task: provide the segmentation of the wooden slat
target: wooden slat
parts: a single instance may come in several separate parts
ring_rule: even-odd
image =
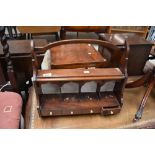
[[[115,27],[111,27],[111,32],[113,33],[118,32],[116,33],[121,32],[122,33],[123,32],[136,33],[144,37],[145,38],[149,30],[148,31],[148,26],[113,26]]]
[[[112,31],[122,32],[126,32],[137,33],[144,33],[144,31],[136,30],[130,30],[124,29],[126,30],[122,29],[112,29]]]
[[[59,32],[61,27],[59,26],[17,26],[18,30],[22,33],[46,33],[55,32]]]
[[[78,69],[62,69],[44,70],[39,70],[38,73],[37,77],[37,81],[68,81],[72,80],[74,81],[97,80],[101,80],[108,79],[106,80],[115,79],[123,79],[124,77],[124,76],[120,70],[119,68],[104,68],[87,69],[80,68]]]

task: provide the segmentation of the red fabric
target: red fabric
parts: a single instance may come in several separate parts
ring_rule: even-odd
[[[0,128],[7,129],[5,128],[10,129],[19,128],[20,116],[21,116],[22,104],[22,99],[20,95],[16,93],[12,92],[0,92]]]

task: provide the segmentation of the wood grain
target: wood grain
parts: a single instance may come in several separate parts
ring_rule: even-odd
[[[104,59],[102,55],[92,46],[87,44],[70,44],[66,45],[62,45],[55,47],[51,49],[51,67],[54,68],[72,68],[93,67],[101,67],[105,65],[106,65],[106,59]]]
[[[46,33],[55,32],[59,32],[61,27],[59,26],[17,26],[17,29],[22,33]]]

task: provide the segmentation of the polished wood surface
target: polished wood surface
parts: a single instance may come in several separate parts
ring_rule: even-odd
[[[93,114],[110,115],[119,113],[121,108],[120,107],[119,101],[117,99],[116,95],[113,93],[107,92],[109,93],[100,93],[100,96],[97,96],[96,93],[81,93],[80,96],[81,94],[80,98],[78,93],[76,94],[62,94],[60,99],[60,95],[52,94],[41,95],[40,97],[41,107],[41,116],[59,116],[72,115]],[[53,104],[53,105],[50,104],[54,103]]]
[[[17,29],[22,33],[46,33],[55,32],[59,32],[61,27],[59,26],[17,26]]]
[[[96,93],[84,93],[78,92],[80,93],[60,94],[56,95],[52,94],[48,94],[39,95],[40,104],[41,102],[40,108],[41,112],[41,116],[49,116],[52,112],[52,116],[63,115],[70,115],[70,113],[74,113],[74,115],[85,114],[100,113],[103,115],[107,115],[111,113],[114,114],[118,113],[120,110],[120,105],[117,99],[115,94],[111,92],[112,93],[108,92],[107,94],[103,93],[99,93],[99,97]],[[124,76],[118,68],[115,69],[111,68],[112,69],[107,68],[107,69],[64,69],[42,70],[38,70],[37,78],[36,81],[40,83],[43,82],[43,83],[48,82],[56,83],[61,85],[64,82],[76,81],[77,82],[82,81],[82,82],[86,81],[86,82],[90,81],[101,80],[118,80],[126,78]],[[50,77],[46,78],[43,76],[51,74],[51,79]],[[108,111],[103,109],[105,108],[102,107],[110,107]],[[85,71],[87,72],[85,75]],[[98,91],[100,92],[100,88]]]
[[[51,43],[48,44],[42,47],[38,47],[36,46],[35,45],[34,50],[41,51],[45,51],[54,47],[62,45],[71,44],[96,44],[102,46],[106,46],[106,48],[110,49],[108,50],[113,50],[117,51],[120,49],[112,43],[108,43],[110,42],[94,39],[69,39],[71,40],[66,40],[58,41]]]
[[[93,69],[88,69],[81,68],[77,69],[62,69],[44,70],[38,70],[37,77],[36,81],[41,82],[53,82],[58,81],[56,82],[63,81],[83,81],[104,80],[117,80],[124,79],[125,77],[125,76],[121,71],[119,68],[100,68],[102,69],[97,68]]]
[[[142,75],[143,73],[143,69],[146,62],[149,56],[151,49],[153,45],[152,42],[148,41],[141,37],[133,33],[122,33],[120,34],[100,34],[100,39],[103,40],[108,41],[114,44],[114,45],[121,46],[125,40],[127,40],[129,44],[130,48],[130,52],[129,53],[127,71],[128,69],[128,74],[129,76]]]
[[[29,99],[27,105],[25,126],[26,128],[35,129],[46,129],[53,128],[51,129],[70,128],[75,129],[93,128],[97,129],[98,128],[155,128],[155,115],[154,111],[155,107],[154,101],[155,97],[155,91],[153,90],[149,98],[148,99],[149,104],[147,104],[143,113],[143,119],[142,119],[138,122],[133,123],[133,118],[138,107],[142,97],[145,91],[145,87],[129,89],[125,89],[124,96],[124,101],[125,103],[122,108],[121,112],[116,115],[107,116],[95,115],[84,115],[78,116],[48,117],[40,117],[37,110],[37,105],[35,93],[33,86],[30,90],[30,94]],[[133,100],[134,97],[134,102]]]
[[[80,32],[84,32],[88,33],[86,32],[102,33],[109,33],[110,31],[110,26],[62,26],[61,29],[60,34],[60,38],[63,39],[61,40],[66,39],[66,33],[69,32],[77,32],[77,36],[78,38],[78,33]]]
[[[113,33],[133,33],[138,34],[138,35],[143,37],[144,38],[145,38],[149,30],[148,31],[149,26],[111,26],[110,28],[110,32]]]
[[[65,68],[90,67],[102,67],[106,63],[106,59],[104,59],[102,55],[96,50],[95,49],[92,45],[84,44],[71,44],[67,45],[63,45],[56,47],[52,48],[51,51],[51,67],[54,68]]]
[[[104,67],[108,65],[115,67],[113,66],[115,66],[115,62],[117,61],[117,65],[121,60],[120,49],[116,46],[108,42],[94,39],[72,39],[68,40],[64,40],[51,43],[50,43],[45,46],[41,47],[37,47],[36,45],[34,48],[33,46],[34,50],[32,50],[32,54],[35,58],[35,64],[38,66],[35,66],[38,70],[40,66],[36,64],[38,64],[37,55],[40,53],[38,52],[43,52],[44,50],[44,52],[50,49],[51,50],[52,48],[59,47],[61,45],[66,45],[64,46],[71,44],[69,45],[73,45],[76,46],[73,44],[87,44],[85,45],[91,44],[95,44],[99,46],[105,46],[105,48],[109,50],[111,57],[109,61],[108,62],[104,62],[105,64],[106,65],[101,67]],[[64,62],[66,58],[64,54],[63,53],[64,57]],[[74,56],[75,60],[75,62],[77,58],[75,57]],[[124,46],[122,46],[122,47],[124,51]],[[90,66],[92,62],[93,65],[93,63],[92,61],[90,64]],[[33,45],[34,45],[33,41],[32,44]],[[67,50],[66,48],[65,51]],[[123,63],[125,62],[120,62]],[[60,51],[62,51],[61,49]],[[100,52],[99,50],[98,52]],[[98,53],[97,55],[99,55]],[[69,58],[71,58],[70,56]],[[77,48],[78,50],[78,47]],[[73,56],[73,53],[72,54]],[[103,55],[102,56],[103,58]]]

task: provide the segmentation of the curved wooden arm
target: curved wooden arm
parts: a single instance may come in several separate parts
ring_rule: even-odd
[[[118,47],[106,41],[99,40],[95,39],[72,39],[68,40],[63,40],[51,43],[43,47],[35,47],[34,50],[37,51],[45,51],[52,48],[60,45],[69,44],[79,44],[83,43],[92,44],[97,44],[103,46],[108,49],[111,50],[117,51],[120,50]]]
[[[111,54],[110,62],[105,64],[106,68],[109,64],[109,67],[114,67],[118,66],[118,63],[121,70],[124,74],[125,72],[128,73],[125,70],[127,65],[128,57],[129,47],[127,43],[127,42],[120,48],[113,44],[109,42],[95,39],[71,39],[69,40],[63,40],[51,43],[46,45],[47,46],[41,47],[34,47],[34,49],[32,53],[35,60],[36,67],[37,66],[38,66],[36,54],[38,53],[36,52],[44,51],[44,52],[54,47],[56,47],[61,45],[72,44],[96,44],[102,46],[104,48],[108,49],[108,50]],[[126,75],[127,77],[127,74]]]
[[[125,87],[128,88],[134,88],[142,86],[148,82],[150,79],[152,75],[153,77],[154,72],[153,74],[153,71],[150,71],[148,72],[143,76],[137,80],[128,82]]]

